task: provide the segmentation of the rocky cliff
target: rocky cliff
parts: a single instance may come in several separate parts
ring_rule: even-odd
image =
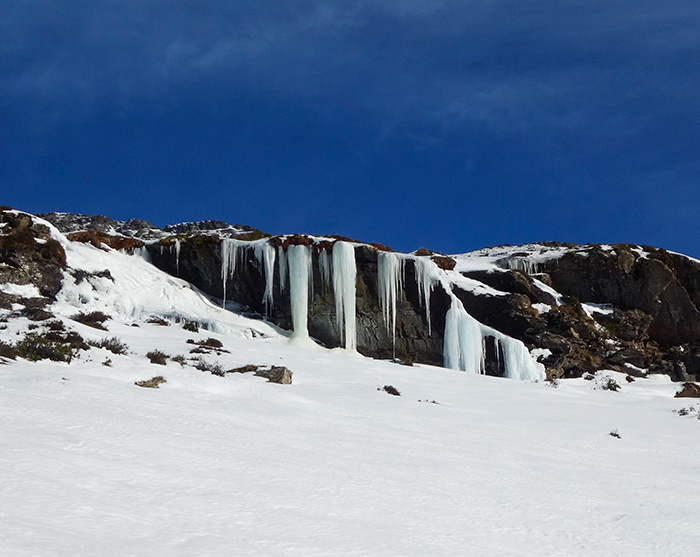
[[[211,221],[158,228],[141,221],[116,222],[106,218],[60,213],[43,215],[75,241],[87,241],[98,247],[143,251],[158,268],[185,280],[235,310],[265,318],[285,330],[299,328],[299,307],[306,305],[305,325],[308,335],[327,347],[348,346],[367,356],[458,367],[496,375],[512,375],[514,367],[526,365],[521,345],[546,368],[548,377],[576,377],[602,369],[614,369],[634,376],[651,372],[668,374],[675,380],[692,380],[700,375],[700,263],[687,257],[647,246],[617,245],[578,245],[551,243],[521,246],[501,246],[450,257],[423,250],[410,254],[395,254],[384,246],[353,242],[343,238],[296,235],[269,237],[254,228]],[[22,225],[19,215],[3,214],[1,283],[22,281],[18,269],[31,269],[45,296],[55,294],[55,273],[61,270],[60,252],[47,240],[18,251],[10,239]]]

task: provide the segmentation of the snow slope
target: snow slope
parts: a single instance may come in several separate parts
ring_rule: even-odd
[[[414,368],[333,353],[304,351],[271,339],[242,339],[216,335],[232,353],[219,358],[226,366],[248,363],[283,363],[294,371],[293,386],[274,385],[249,375],[214,376],[170,362],[166,367],[150,364],[139,353],[157,346],[170,354],[186,352],[186,331],[144,325],[140,329],[112,324],[110,332],[125,340],[138,355],[115,356],[95,348],[74,364],[16,362],[0,367],[0,450],[4,494],[0,506],[0,555],[575,555],[696,555],[700,542],[695,520],[700,498],[697,450],[700,420],[671,412],[689,404],[671,397],[677,387],[658,377],[624,385],[621,392],[593,390],[591,381],[565,382],[558,388],[419,366]],[[132,382],[161,374],[169,381],[156,390],[138,388]],[[376,389],[389,383],[402,393],[398,398]],[[101,366],[99,360],[111,357],[114,367]]]
[[[88,271],[111,271],[109,277],[69,278],[52,310],[66,325],[91,341],[115,336],[128,345],[129,355],[116,355],[98,347],[81,353],[72,363],[10,361],[0,367],[0,556],[430,555],[697,556],[700,545],[696,514],[700,504],[699,418],[691,400],[672,398],[678,386],[656,375],[630,383],[610,372],[622,387],[618,393],[601,389],[605,379],[561,381],[558,388],[425,366],[410,367],[354,356],[342,350],[305,350],[293,345],[274,327],[220,309],[186,283],[157,271],[141,258],[78,244],[65,244],[70,266]],[[220,340],[228,352],[201,356],[228,369],[246,364],[285,365],[294,372],[293,385],[276,385],[249,374],[218,377],[169,360],[165,367],[149,363],[146,352],[156,349],[194,359],[188,339],[199,341],[210,337]],[[109,312],[108,331],[95,330],[70,319],[78,310]],[[0,331],[0,341],[17,341],[31,323],[23,317],[11,317]],[[168,381],[158,389],[142,389],[133,383],[159,375]],[[196,320],[210,329],[191,334],[177,323]],[[145,322],[152,315],[169,318],[173,325],[165,327]],[[402,396],[389,396],[381,387],[396,386]]]

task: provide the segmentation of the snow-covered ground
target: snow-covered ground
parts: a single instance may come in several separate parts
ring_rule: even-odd
[[[83,352],[71,363],[12,361],[0,366],[0,556],[421,555],[536,556],[698,556],[700,545],[696,511],[700,508],[699,402],[672,398],[679,386],[658,375],[628,383],[621,374],[607,373],[622,386],[618,393],[602,389],[606,377],[561,381],[559,386],[495,378],[427,366],[411,367],[359,357],[340,350],[306,350],[290,344],[284,334],[269,325],[221,310],[183,281],[164,275],[138,257],[66,243],[69,265],[93,271],[109,269],[113,280],[94,276],[79,283],[71,278],[51,310],[71,329],[92,341],[115,336],[128,345],[129,355],[116,355],[98,347]],[[144,354],[156,348],[172,356],[195,357],[187,341],[211,338],[220,339],[228,353],[202,355],[226,369],[248,364],[288,366],[294,373],[292,385],[275,385],[248,373],[219,377],[170,360],[165,366],[151,364]],[[93,329],[70,319],[79,310],[109,312],[108,331]],[[0,341],[18,341],[31,322],[19,316],[0,327]],[[176,320],[205,322],[210,330],[186,332]],[[140,388],[133,383],[158,376],[168,380],[157,389]],[[167,327],[145,322],[152,314],[173,320]],[[393,385],[402,396],[391,396],[381,388]]]
[[[335,353],[302,350],[273,339],[243,339],[214,334],[232,352],[217,358],[226,367],[247,364],[284,364],[294,371],[293,385],[278,385],[250,375],[215,376],[170,362],[165,366],[150,364],[142,354],[155,347],[172,354],[187,354],[186,338],[200,337],[178,328],[144,324],[139,328],[111,324],[109,334],[123,339],[136,355],[119,356],[94,348],[73,364],[19,362],[0,367],[0,452],[3,494],[0,500],[0,555],[592,555],[697,555],[700,542],[696,519],[700,501],[697,412],[682,416],[673,412],[693,403],[671,397],[678,387],[659,377],[622,384],[621,392],[595,390],[596,381],[563,381],[558,388],[422,366],[408,367]],[[168,380],[158,389],[143,389],[133,383],[159,374]],[[386,384],[398,388],[400,397],[376,390]],[[109,357],[113,367],[100,365]]]

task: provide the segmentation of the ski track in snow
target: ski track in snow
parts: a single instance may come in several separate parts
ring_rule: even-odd
[[[358,357],[343,350],[302,350],[272,326],[221,310],[184,281],[165,275],[140,258],[65,242],[70,266],[96,272],[108,268],[115,282],[94,276],[77,285],[69,278],[52,311],[89,341],[115,336],[130,346],[128,357],[93,348],[69,364],[18,360],[0,366],[0,556],[288,555],[673,556],[697,556],[700,543],[696,516],[700,503],[697,413],[682,417],[672,411],[700,403],[672,397],[679,386],[659,375],[626,383],[622,375],[608,372],[622,387],[621,392],[600,391],[598,381],[564,380],[556,390],[547,384],[513,381],[421,365],[410,367]],[[218,377],[169,361],[166,366],[150,364],[144,353],[154,349],[185,356],[193,346],[185,340],[219,338],[230,353],[203,356],[227,369],[247,364],[284,365],[294,371],[293,385],[276,385],[249,374]],[[78,311],[104,311],[114,316],[103,332],[69,320]],[[152,315],[196,321],[210,328],[194,335],[176,324],[165,328],[143,322]],[[0,340],[15,341],[31,322],[17,317],[0,330]],[[308,266],[301,251],[290,258],[290,274],[305,275]],[[142,389],[133,383],[160,374],[168,380],[158,389]],[[389,326],[393,275],[387,272],[384,311]],[[396,398],[378,389],[391,384],[402,393]]]

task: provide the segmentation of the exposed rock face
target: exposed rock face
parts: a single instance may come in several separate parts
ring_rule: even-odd
[[[233,225],[218,220],[209,220],[168,225],[162,229],[157,227],[142,219],[133,218],[126,221],[117,221],[105,216],[99,215],[95,216],[81,214],[52,212],[38,215],[52,224],[64,234],[79,233],[87,231],[96,231],[104,235],[123,236],[129,238],[138,238],[144,240],[155,240],[179,234],[189,235],[202,234],[214,231],[221,236],[252,240],[265,236],[262,232],[250,226],[237,224]]]
[[[613,369],[637,376],[649,372],[668,374],[675,381],[692,381],[700,376],[700,262],[655,248],[621,245],[607,246],[548,243],[531,246],[489,248],[469,255],[473,258],[488,257],[489,265],[460,267],[460,256],[448,257],[423,249],[402,260],[401,287],[396,303],[395,335],[380,302],[379,255],[390,248],[354,242],[357,350],[370,357],[443,365],[446,318],[455,296],[471,316],[487,327],[519,340],[536,353],[551,377],[575,377],[601,369]],[[98,247],[131,250],[144,246],[154,266],[188,281],[212,297],[224,298],[222,271],[222,237],[252,242],[267,236],[254,228],[215,221],[174,225],[161,229],[134,219],[124,222],[82,215],[52,214],[46,216],[74,240],[89,242]],[[29,216],[5,212],[0,240],[0,283],[35,284],[47,300],[57,293],[66,259],[60,245]],[[279,256],[272,272],[272,290],[266,293],[266,271],[252,243],[243,248],[235,272],[226,283],[226,299],[251,316],[265,317],[283,329],[293,329],[289,283],[281,287]],[[341,237],[314,238],[300,234],[269,238],[269,245],[282,255],[293,246],[308,246],[311,254],[308,326],[309,335],[327,347],[343,346],[334,288],[322,275],[337,241],[348,241]],[[416,265],[426,260],[454,278],[433,283],[428,312],[424,308]],[[504,350],[491,336],[483,336],[486,374],[504,374]],[[0,293],[0,306],[9,307],[18,298]],[[28,311],[42,308],[41,300],[25,304]],[[272,304],[267,308],[265,301],[272,293]]]
[[[687,258],[649,247],[643,258],[624,245],[616,245],[612,251],[595,246],[582,253],[568,253],[551,263],[545,264],[543,270],[549,274],[553,287],[561,293],[576,297],[582,301],[609,304],[628,310],[636,309],[650,315],[652,319],[647,332],[650,339],[665,346],[696,342],[700,337],[700,288],[700,265]]]
[[[41,295],[47,298],[54,298],[61,287],[62,272],[66,264],[65,252],[60,244],[50,236],[48,227],[37,222],[29,215],[4,209],[0,214],[0,284],[9,283],[19,285],[33,285],[37,287]],[[0,304],[7,308],[9,300],[7,296],[0,296]]]
[[[386,324],[379,305],[377,260],[379,251],[370,245],[360,245],[355,250],[357,269],[356,292],[357,314],[357,348],[360,353],[373,357],[389,359],[395,357],[404,361],[418,361],[439,365],[443,363],[443,346],[444,316],[449,306],[449,297],[440,286],[432,293],[430,310],[434,323],[432,330],[428,330],[425,310],[421,306],[412,262],[407,262],[405,272],[405,296],[397,301],[396,341],[394,349],[393,335]],[[218,298],[223,298],[220,242],[219,237],[199,235],[181,239],[178,261],[173,238],[166,239],[147,248],[154,265],[195,285],[205,292]],[[323,282],[319,263],[320,249],[314,249],[312,256],[312,268],[313,284],[308,323],[309,334],[327,347],[342,346],[332,289]],[[263,317],[267,311],[264,305],[265,277],[251,249],[244,252],[244,260],[238,264],[234,280],[229,280],[226,298]],[[268,312],[268,318],[283,329],[293,329],[289,288],[280,289],[279,263],[274,270],[274,303]],[[306,236],[291,237],[286,245],[309,240]],[[332,240],[319,248],[332,248]]]

